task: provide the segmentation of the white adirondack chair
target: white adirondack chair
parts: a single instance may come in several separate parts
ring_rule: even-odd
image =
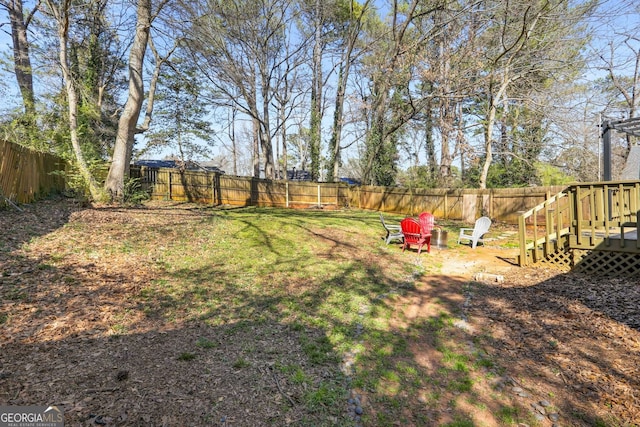
[[[463,241],[470,241],[472,248],[476,247],[478,243],[484,243],[482,239],[483,235],[487,233],[491,225],[491,219],[485,216],[477,219],[475,225],[473,229],[469,228],[464,228],[460,229],[460,233],[458,239],[458,243],[461,243]]]

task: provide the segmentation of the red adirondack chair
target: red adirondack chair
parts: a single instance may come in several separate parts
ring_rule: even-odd
[[[429,236],[428,247],[428,252],[430,252],[431,240],[431,235],[433,234],[433,230],[436,229],[440,230],[442,232],[441,228],[435,224],[435,218],[433,214],[429,212],[422,212],[419,216],[419,221],[421,225],[423,233],[424,234]]]
[[[423,230],[423,233],[428,234],[432,234],[432,229],[436,227],[435,224],[435,218],[432,213],[428,212],[422,212],[419,216],[419,221]]]
[[[419,221],[414,218],[408,217],[401,221],[401,230],[404,236],[403,251],[413,245],[418,245],[418,254],[420,254],[422,248],[426,243],[427,247],[427,252],[430,252],[430,244],[431,234],[425,234]]]

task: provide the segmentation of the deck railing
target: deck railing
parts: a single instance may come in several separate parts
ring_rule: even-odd
[[[640,209],[640,182],[634,181],[624,181],[593,184],[586,184],[574,185],[571,190],[573,194],[575,218],[571,241],[571,247],[583,249],[592,249],[597,246],[604,251],[608,247],[623,248],[635,245],[636,249],[640,248],[640,243],[637,238],[629,240],[635,243],[627,243],[629,232],[637,231],[640,226],[640,222],[638,213]],[[615,239],[616,244],[612,245]]]
[[[560,193],[548,197],[544,202],[522,214],[519,218],[520,255],[519,260],[520,265],[528,265],[544,259],[564,245],[572,249],[630,252],[640,252],[640,242],[637,238],[637,231],[640,227],[640,181],[622,181],[617,182],[573,184]]]
[[[561,192],[552,196],[550,194],[544,202],[522,214],[519,218],[519,229],[520,265],[528,265],[527,253],[531,253],[531,261],[534,263],[547,256],[549,251],[557,245],[563,237],[569,234],[571,221],[570,204],[567,192]]]

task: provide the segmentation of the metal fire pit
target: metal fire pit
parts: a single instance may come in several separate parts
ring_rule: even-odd
[[[431,240],[431,246],[440,249],[447,249],[448,231],[434,228],[432,231]]]

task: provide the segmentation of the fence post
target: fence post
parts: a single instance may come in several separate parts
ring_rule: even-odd
[[[448,190],[445,190],[444,195],[444,219],[447,220],[448,220]]]
[[[321,203],[321,186],[322,185],[318,184],[317,189],[317,195],[318,207],[320,208],[322,206]]]
[[[169,199],[171,202],[172,198],[172,172],[170,171],[169,170],[168,188],[168,193]]]
[[[388,188],[384,187],[381,192],[382,192],[381,203],[381,210],[382,212],[386,212],[386,206],[385,202],[386,198],[386,193],[387,189]]]
[[[414,200],[414,191],[413,186],[410,186],[409,191],[410,200]],[[410,213],[411,216],[415,215],[416,211],[413,209],[415,209],[415,205],[414,203],[410,203],[411,206]],[[403,198],[404,200],[404,197]]]
[[[285,183],[286,195],[286,207],[289,207],[289,183],[288,179]]]

